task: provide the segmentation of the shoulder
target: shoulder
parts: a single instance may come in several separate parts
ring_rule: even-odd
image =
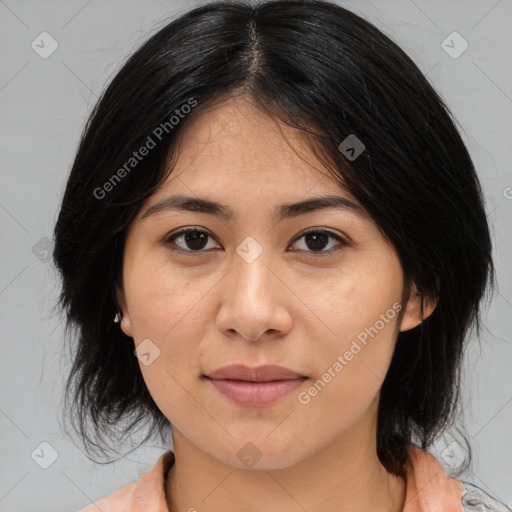
[[[464,490],[462,501],[465,512],[511,512],[512,508],[508,506],[504,503],[494,498],[478,487],[468,482],[460,481]]]
[[[487,493],[472,483],[457,479],[448,475],[438,460],[431,454],[414,445],[410,445],[410,456],[412,468],[409,468],[409,474],[406,501],[409,505],[403,510],[409,512],[437,510],[441,511],[474,512],[512,512],[512,508]]]
[[[168,451],[162,454],[155,465],[149,472],[141,474],[137,481],[130,483],[82,509],[79,512],[115,512],[168,512],[165,495],[164,482],[169,470],[174,463],[174,452]]]

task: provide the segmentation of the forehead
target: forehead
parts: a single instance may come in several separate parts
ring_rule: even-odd
[[[243,186],[247,191],[274,188],[286,188],[306,191],[322,182],[326,182],[330,176],[328,171],[313,155],[304,138],[304,134],[271,117],[256,106],[250,98],[244,96],[229,99],[215,106],[200,112],[188,126],[183,134],[177,159],[172,172],[164,186],[168,186],[168,190],[174,187],[180,187],[178,183],[171,184],[177,176],[205,190],[211,190],[211,186],[222,190],[228,183],[231,189],[235,186]],[[329,187],[326,183],[322,185],[323,191],[332,193],[340,190],[339,184],[332,183]]]

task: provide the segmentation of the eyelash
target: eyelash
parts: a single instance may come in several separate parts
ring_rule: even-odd
[[[320,233],[325,234],[335,239],[340,243],[338,247],[334,249],[330,249],[329,251],[302,251],[311,254],[315,257],[325,257],[336,253],[349,245],[345,240],[338,235],[330,231],[322,229],[312,229],[298,235],[291,243],[291,245],[297,242],[297,241],[311,233]],[[191,232],[197,232],[204,233],[213,239],[213,235],[202,229],[196,228],[186,228],[170,235],[163,240],[164,245],[169,245],[174,242],[175,239],[183,235],[185,235]],[[193,256],[198,256],[203,254],[212,252],[212,250],[195,250],[179,248],[171,248],[171,250],[187,254]]]

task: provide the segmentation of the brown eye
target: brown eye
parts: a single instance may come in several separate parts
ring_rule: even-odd
[[[299,237],[295,239],[294,243],[300,240],[304,239],[304,241],[299,249],[307,252],[318,253],[322,253],[317,255],[323,256],[323,253],[331,254],[337,251],[348,244],[339,236],[329,231],[321,230],[310,230]],[[331,238],[339,242],[334,245],[334,250],[332,250],[332,242],[328,242]]]
[[[172,235],[165,240],[165,244],[173,244],[178,245],[180,251],[181,250],[191,252],[205,252],[213,247],[207,247],[209,238],[213,237],[205,231],[193,228],[182,230]]]

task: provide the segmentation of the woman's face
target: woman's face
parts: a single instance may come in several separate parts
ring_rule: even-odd
[[[276,469],[290,466],[336,444],[341,447],[369,440],[374,433],[379,391],[390,362],[398,330],[410,329],[420,321],[415,293],[407,304],[401,304],[404,283],[400,261],[375,224],[346,192],[342,191],[308,151],[295,130],[271,120],[241,97],[200,115],[185,133],[178,162],[166,183],[147,201],[127,233],[123,272],[124,293],[118,295],[123,312],[122,330],[134,339],[144,380],[156,404],[173,425],[174,440],[179,436],[221,462],[241,468],[256,464],[259,469]],[[278,365],[295,373],[291,376],[270,373],[245,375],[246,379],[276,379],[281,382],[264,383],[208,378],[216,369],[237,364],[253,368],[263,365]],[[160,202],[180,195],[221,204],[224,217],[212,208],[207,211],[188,210]],[[328,195],[346,199],[339,207],[305,208],[288,206]],[[282,132],[303,157],[298,156],[284,140]],[[192,227],[198,231],[188,235],[178,232]],[[405,314],[398,323],[401,306]]]

